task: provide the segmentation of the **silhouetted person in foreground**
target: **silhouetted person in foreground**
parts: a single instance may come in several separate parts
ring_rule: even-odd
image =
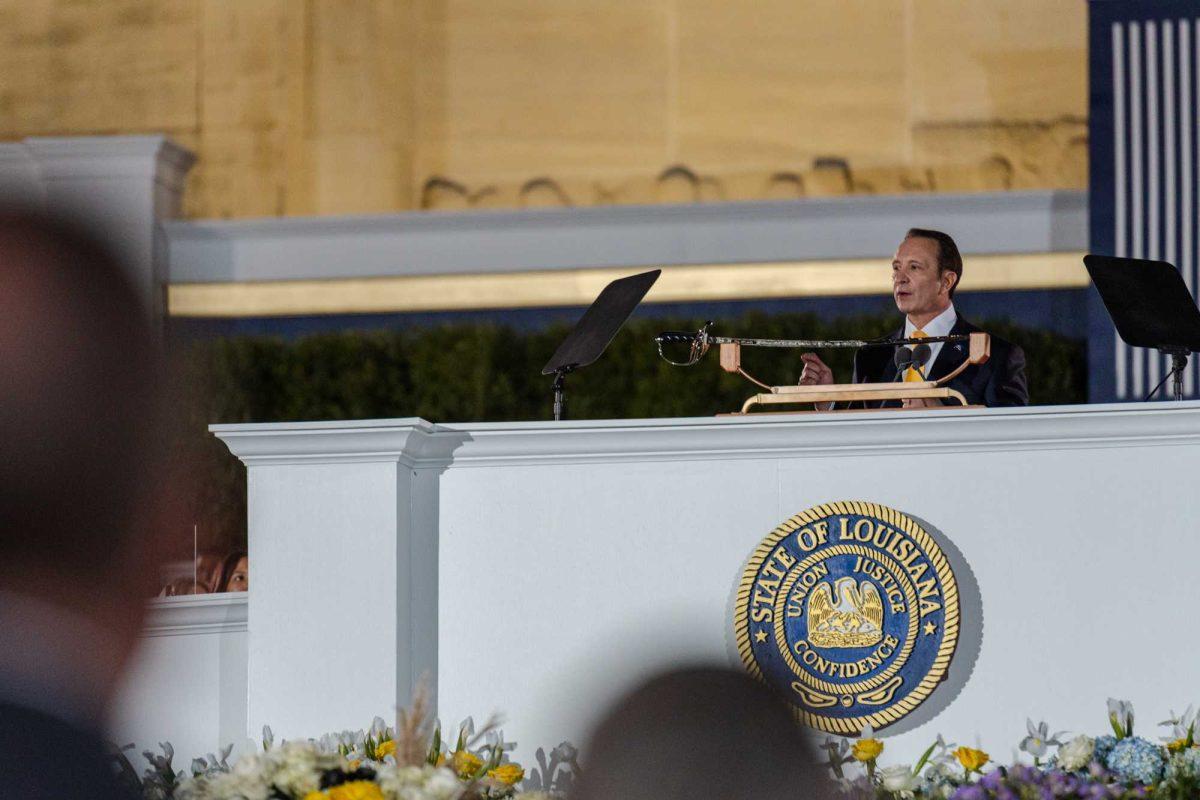
[[[646,683],[618,703],[598,725],[589,744],[581,751],[582,771],[571,800],[688,800],[701,797],[716,800],[826,800],[834,795],[800,728],[782,702],[761,684],[741,672],[714,668],[696,668],[667,673]]]
[[[170,490],[162,463],[161,379],[156,340],[141,300],[118,263],[99,241],[69,224],[27,215],[0,214],[0,647],[0,796],[26,799],[123,798],[113,781],[102,738],[106,715],[139,632],[146,599],[156,591],[158,547]]]

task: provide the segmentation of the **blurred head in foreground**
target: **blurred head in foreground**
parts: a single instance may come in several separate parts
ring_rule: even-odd
[[[54,713],[86,727],[98,726],[139,632],[145,597],[153,595],[163,509],[170,488],[163,469],[162,378],[155,336],[141,298],[119,263],[100,240],[70,223],[27,214],[0,214],[0,440],[4,454],[0,461],[0,702]]]
[[[765,687],[740,671],[712,668],[693,668],[667,673],[644,684],[622,700],[601,720],[583,754],[583,770],[571,800],[686,800],[690,798],[753,798],[757,800],[821,800],[833,796],[802,731],[782,702]]]

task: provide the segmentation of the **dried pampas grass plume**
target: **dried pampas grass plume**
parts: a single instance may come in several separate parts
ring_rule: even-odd
[[[425,762],[430,750],[430,739],[433,729],[434,721],[430,713],[431,706],[429,682],[427,673],[420,678],[413,692],[410,704],[408,709],[398,708],[396,726],[396,748],[394,756],[398,766],[419,766]]]

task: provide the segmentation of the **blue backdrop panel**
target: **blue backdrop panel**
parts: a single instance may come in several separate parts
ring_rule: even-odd
[[[1197,284],[1197,162],[1200,67],[1196,52],[1200,43],[1200,4],[1194,0],[1090,0],[1090,250],[1095,253],[1167,261],[1177,266],[1195,297]],[[1165,376],[1169,366],[1166,358],[1153,351],[1127,347],[1117,336],[1095,290],[1089,296],[1089,396],[1092,401],[1139,400]],[[1185,379],[1185,396],[1197,396],[1197,371],[1190,364]]]

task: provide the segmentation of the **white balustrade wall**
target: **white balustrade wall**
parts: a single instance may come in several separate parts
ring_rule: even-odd
[[[525,758],[538,746],[582,739],[596,712],[651,669],[689,660],[732,664],[730,603],[744,560],[769,531],[788,516],[817,504],[847,499],[879,502],[920,518],[953,542],[972,572],[982,606],[967,610],[965,625],[975,625],[978,660],[960,652],[936,718],[917,718],[888,744],[893,758],[911,758],[937,733],[1007,751],[1022,736],[1026,716],[1045,716],[1055,728],[1103,731],[1105,698],[1128,697],[1150,721],[1189,701],[1200,642],[1178,634],[1178,610],[1197,606],[1200,590],[1194,578],[1200,543],[1191,531],[1200,508],[1192,477],[1200,467],[1200,403],[830,414],[739,418],[444,425],[408,420],[214,426],[214,430],[248,466],[252,589],[243,706],[232,662],[241,633],[151,638],[123,717],[125,739],[203,742],[205,751],[236,735],[231,725],[254,739],[265,722],[288,738],[359,726],[405,702],[422,671],[434,674],[440,714],[447,722],[500,709]]]
[[[187,770],[193,757],[205,755],[226,744],[234,744],[239,752],[248,752],[246,719],[247,593],[175,597],[152,601],[143,637],[112,719],[110,733],[112,740],[121,745],[134,742],[137,756],[130,759],[139,769],[145,766],[139,754],[146,749],[157,751],[159,742],[170,741],[176,752],[175,768]]]

